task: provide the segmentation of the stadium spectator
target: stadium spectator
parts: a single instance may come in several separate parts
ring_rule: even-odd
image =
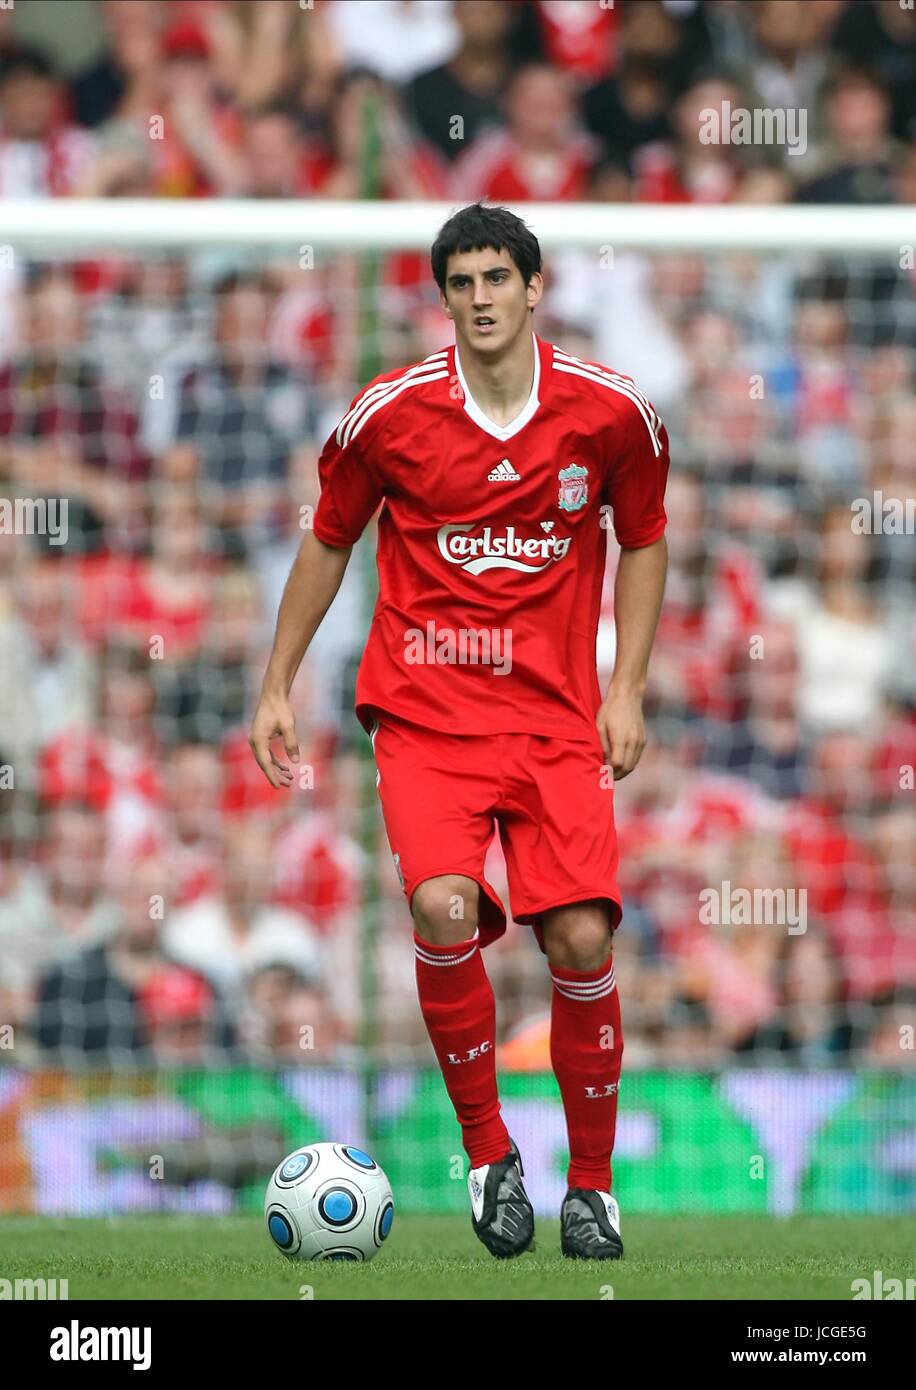
[[[193,1032],[191,1056],[181,1047],[178,1054],[188,1060],[202,1060],[196,1052],[204,1040],[212,1047],[232,1046],[232,1027],[218,1008],[214,993],[185,972],[179,975],[162,950],[162,895],[169,882],[168,868],[160,859],[153,856],[124,864],[118,878],[116,930],[107,941],[66,957],[40,979],[31,1030],[42,1053],[66,1066],[89,1060],[112,1068],[174,1059],[176,1023],[190,1016],[198,1031]],[[168,1040],[167,1058],[161,1053]]]
[[[5,7],[0,12],[0,72],[13,55],[18,51],[20,46],[16,39],[13,31],[16,18],[13,7]]]
[[[94,715],[97,672],[90,652],[79,633],[75,618],[75,594],[66,561],[40,555],[24,560],[16,577],[13,611],[0,624],[0,727],[3,731],[4,751],[10,756],[16,773],[16,786],[34,791],[36,787],[37,756],[44,743],[74,725],[90,725]]]
[[[180,966],[166,964],[148,975],[137,992],[138,1012],[141,1026],[147,1039],[152,1061],[156,1067],[205,1066],[214,1064],[214,1027],[218,1004],[212,988],[203,977]],[[231,1047],[232,1037],[224,1023],[219,1043]]]
[[[222,821],[221,800],[222,772],[218,748],[206,743],[178,742],[168,747],[164,780],[164,804],[167,832],[167,857],[172,868],[171,883],[171,906],[176,909],[184,907],[206,893],[215,891],[218,883],[220,838]]]
[[[894,170],[894,192],[896,202],[903,205],[909,205],[916,204],[916,138],[913,138],[902,150]],[[911,280],[913,272],[909,273]]]
[[[0,198],[66,196],[76,192],[90,165],[94,154],[93,138],[89,133],[67,123],[64,113],[64,90],[49,59],[36,49],[16,46],[0,67]]]
[[[316,656],[307,673],[303,698],[308,712],[307,723],[319,730],[329,729],[339,733],[347,720],[347,698],[362,648],[365,589],[356,570],[351,566],[347,570],[324,622],[316,633],[311,649]],[[290,462],[289,495],[282,535],[269,547],[259,549],[253,561],[258,581],[263,614],[277,612],[286,581],[302,536],[302,529],[313,515],[319,494],[316,453],[313,447],[295,450]]]
[[[716,17],[707,6],[677,12],[660,0],[647,0],[647,2],[620,6],[620,52],[624,66],[629,61],[650,66],[660,74],[666,86],[674,93],[682,92],[694,74],[708,64],[712,55],[712,47],[709,25]]]
[[[714,871],[700,891],[716,894],[718,906],[705,916],[703,910],[688,925],[686,900],[684,929],[675,948],[681,959],[680,977],[689,997],[702,1002],[708,1011],[717,1040],[725,1047],[739,1053],[752,1047],[755,1032],[775,1019],[779,1005],[776,983],[776,963],[782,939],[795,922],[780,921],[778,912],[757,911],[755,893],[777,894],[793,889],[792,864],[776,834],[759,832],[737,835],[715,865]],[[729,904],[736,893],[746,893],[753,906],[751,921],[732,913]]]
[[[369,67],[387,81],[400,84],[407,82],[418,73],[448,60],[459,46],[459,33],[450,0],[378,0],[370,6],[352,4],[345,0],[332,0],[327,15],[329,36],[336,50],[341,67]]]
[[[737,203],[777,205],[790,202],[794,196],[795,186],[788,172],[772,163],[764,162],[748,168],[740,173],[733,192],[733,201]]]
[[[23,860],[9,877],[0,904],[0,981],[8,1006],[14,1009],[11,1022],[23,1022],[32,1009],[39,978],[58,963],[85,949],[94,949],[112,937],[118,924],[118,908],[104,886],[105,828],[93,807],[76,801],[49,809],[43,816],[34,863]]]
[[[815,733],[829,730],[856,729],[873,733],[879,724],[883,692],[889,677],[891,654],[887,620],[868,581],[873,552],[871,535],[854,535],[850,508],[836,505],[823,513],[816,555],[816,588],[795,589],[792,598],[784,594],[779,606],[786,609],[791,601],[791,618],[797,629],[800,658],[799,710],[804,730]],[[854,663],[849,660],[851,650],[856,654]]]
[[[758,1029],[747,1041],[747,1051],[757,1053],[764,1064],[771,1065],[777,1060],[801,1067],[837,1066],[847,1061],[856,1036],[852,1021],[856,1011],[847,1009],[843,1000],[844,984],[841,960],[826,935],[815,929],[783,940],[775,980],[779,993],[779,1014]]]
[[[128,546],[138,523],[137,496],[130,484],[146,478],[149,464],[138,443],[138,418],[127,397],[111,384],[86,352],[84,310],[71,275],[60,269],[37,272],[25,288],[20,349],[6,365],[0,366],[0,468],[20,492],[31,497],[68,499],[69,552],[85,553],[121,539]]]
[[[44,806],[63,806],[80,798],[90,804],[107,828],[106,872],[144,842],[161,831],[163,792],[160,765],[161,749],[157,741],[154,720],[155,699],[148,650],[111,639],[105,649],[100,670],[100,694],[97,726],[89,728],[72,727],[46,743],[40,755],[38,777],[39,792]]]
[[[502,125],[502,97],[514,64],[508,40],[516,21],[512,8],[496,0],[466,0],[454,8],[454,18],[461,36],[460,48],[447,62],[415,76],[406,89],[405,98],[411,117],[424,138],[436,146],[445,159],[452,161],[487,128]]]
[[[240,155],[240,121],[238,108],[218,90],[207,27],[196,17],[177,14],[171,22],[149,29],[130,25],[125,32],[132,51],[130,66],[121,68],[126,81],[111,116],[96,132],[101,157],[82,193],[100,196],[114,192],[170,197],[229,196],[243,191],[243,167]]]
[[[730,1059],[718,1036],[714,1021],[705,1002],[685,992],[675,994],[666,1007],[663,1021],[649,1025],[648,1032],[653,1049],[650,1063],[674,1070],[704,1069],[715,1066],[723,1066]]]
[[[825,45],[835,18],[830,5],[811,4],[806,0],[760,0],[749,13],[754,43],[749,69],[739,74],[746,91],[748,107],[805,112],[807,148],[790,156],[787,146],[775,146],[787,164],[803,162],[818,138],[819,114],[818,97],[828,69]]]
[[[579,114],[569,79],[548,65],[530,65],[519,70],[510,81],[505,97],[506,129],[481,134],[454,163],[451,182],[451,197],[464,202],[484,198],[497,202],[584,199],[590,172],[599,155],[599,144],[579,126]]]
[[[151,651],[152,660],[184,665],[200,653],[212,604],[212,587],[220,565],[209,544],[202,508],[195,490],[185,484],[156,483],[152,489],[151,555],[136,562],[122,584],[110,584],[107,620],[116,633],[128,642]]]
[[[28,963],[6,950],[8,926],[6,905],[15,895],[25,871],[24,860],[31,832],[34,839],[34,820],[33,803],[20,791],[7,785],[0,801],[0,1014],[16,1029],[30,1004],[28,988]],[[0,747],[0,773],[6,781],[10,764],[8,754]]]
[[[166,949],[175,960],[204,975],[238,1004],[245,973],[266,963],[262,952],[273,949],[277,936],[297,947],[300,963],[308,959],[311,974],[321,970],[321,948],[310,922],[300,913],[271,904],[270,874],[265,875],[265,866],[273,862],[274,830],[264,816],[231,822],[224,827],[221,846],[220,884],[217,893],[201,896],[187,906],[168,912],[163,937]]]
[[[763,584],[759,566],[743,548],[725,539],[710,543],[714,520],[698,474],[685,472],[670,479],[665,505],[670,519],[670,566],[667,596],[659,626],[660,640],[649,681],[653,696],[697,719],[730,721],[740,716],[739,695],[733,677],[745,659],[751,635],[758,631],[762,614]]]
[[[294,114],[287,108],[279,105],[257,109],[247,113],[243,121],[241,155],[244,168],[242,194],[254,198],[287,198],[307,196],[313,193],[326,175],[329,165],[329,157],[319,151],[310,153]]]
[[[821,493],[847,495],[860,485],[861,456],[854,428],[858,408],[858,384],[846,298],[838,285],[821,282],[820,277],[796,287],[796,304],[792,321],[792,343],[786,356],[772,365],[772,396],[776,407],[783,415],[801,446],[798,462],[810,481]]]
[[[650,915],[658,930],[661,949],[666,952],[687,948],[696,936],[698,893],[728,876],[727,867],[742,843],[774,822],[774,807],[757,788],[740,778],[715,772],[701,766],[702,733],[669,712],[660,711],[654,726],[654,735],[640,762],[641,777],[615,789],[615,811],[618,816],[621,886],[626,900]]]
[[[176,254],[163,253],[105,263],[106,282],[98,291],[85,296],[86,347],[112,385],[129,393],[131,401],[142,407],[141,442],[145,452],[158,452],[169,441],[173,420],[176,374],[191,361],[201,359],[209,343],[210,317],[209,307],[193,282],[186,258]]]
[[[292,446],[313,430],[308,390],[300,375],[271,356],[267,338],[271,307],[266,290],[259,276],[230,273],[215,286],[216,308],[212,350],[204,361],[189,369],[181,379],[176,440],[193,444],[201,455],[203,492],[208,517],[226,554],[244,554],[276,534],[278,509],[283,507],[288,460]]]
[[[861,1053],[861,1066],[885,1069],[891,1068],[912,1072],[914,1056],[912,1048],[903,1045],[903,1041],[910,1036],[916,1004],[916,987],[911,985],[888,990],[883,999],[877,1002],[871,1016],[871,1029]]]
[[[217,576],[212,585],[212,597],[200,646],[184,663],[180,659],[163,666],[157,678],[157,719],[164,742],[197,738],[217,744],[226,734],[242,726],[256,691],[252,674],[262,656],[263,632],[260,624],[261,604],[255,578],[247,568],[237,567]]]
[[[99,56],[73,78],[70,84],[70,95],[75,117],[82,126],[97,127],[114,115],[127,93],[145,89],[151,107],[155,105],[155,74],[159,59],[159,43],[165,10],[153,0],[103,0],[98,9],[103,28],[103,49]]]
[[[826,138],[818,172],[801,186],[796,197],[803,203],[880,204],[894,202],[894,169],[902,154],[901,147],[893,141],[891,133],[891,101],[886,87],[874,73],[862,66],[841,72],[828,80],[823,92],[826,111]]]
[[[329,160],[327,172],[314,191],[318,196],[340,198],[376,198],[423,199],[443,197],[445,189],[445,166],[436,148],[413,133],[404,114],[399,93],[368,68],[353,68],[341,73],[336,83],[330,121]]]
[[[158,810],[162,802],[160,749],[155,726],[155,690],[152,678],[149,645],[129,639],[110,642],[105,650],[101,673],[100,724],[103,731],[101,747],[102,756],[109,773],[111,793],[107,809],[113,851],[149,832],[158,824]],[[155,641],[158,635],[151,634],[146,642]]]
[[[916,136],[916,85],[912,79],[916,67],[916,29],[911,12],[895,0],[863,0],[843,7],[831,39],[831,48],[849,64],[857,64],[866,55],[871,68],[880,78],[891,96],[894,112],[893,134],[899,139],[912,141]]]
[[[543,58],[553,67],[567,74],[579,84],[595,81],[614,70],[618,59],[617,33],[619,25],[618,14],[613,6],[571,4],[556,0],[536,0],[532,6]]]
[[[662,73],[654,63],[626,56],[620,69],[613,77],[608,77],[584,94],[582,106],[585,125],[601,143],[608,156],[630,165],[636,151],[642,146],[665,141],[670,137],[668,114],[672,94]]]
[[[615,52],[617,35],[612,30],[610,49],[613,59],[606,75],[583,94],[583,112],[586,126],[600,141],[609,158],[632,169],[635,154],[644,145],[656,146],[671,139],[669,114],[673,100],[688,85],[693,74],[711,60],[711,43],[706,12],[697,8],[691,15],[676,14],[656,0],[619,8],[619,51]]]
[[[905,354],[900,354],[899,361],[889,360],[893,375],[882,399],[877,371],[865,385],[871,414],[866,426],[867,463],[865,470],[864,500],[870,509],[861,515],[874,534],[877,566],[887,600],[904,614],[910,609],[910,590],[916,579],[916,555],[907,523],[907,509],[916,491],[916,400],[906,389],[909,373],[909,363]],[[899,670],[897,685],[916,696],[916,675]],[[897,664],[906,663],[907,642],[895,647]]]
[[[682,400],[691,366],[681,341],[680,320],[686,312],[681,293],[668,293],[662,280],[658,263],[624,251],[614,255],[612,264],[601,265],[602,274],[595,276],[593,254],[570,250],[551,258],[544,306],[556,326],[557,338],[566,340],[571,332],[585,335],[585,345],[577,354],[587,359],[605,362],[626,361],[629,375],[640,381],[658,409],[669,414]],[[608,170],[605,164],[595,174]],[[619,169],[612,170],[619,181]],[[589,187],[595,189],[594,175]]]
[[[869,827],[870,848],[878,864],[881,896],[895,939],[893,975],[898,982],[916,984],[916,815],[911,807],[897,804],[874,816]]]
[[[691,389],[693,393],[706,393],[714,388],[722,373],[733,363],[741,350],[741,345],[738,325],[731,316],[704,304],[685,319],[682,330],[684,344],[691,364]]]
[[[358,911],[360,877],[364,856],[359,846],[335,822],[334,812],[340,809],[333,804],[338,782],[346,780],[346,766],[342,758],[333,766],[328,762],[320,762],[315,769],[315,783],[318,790],[317,804],[309,815],[298,815],[278,835],[276,850],[278,859],[273,900],[307,917],[323,937],[333,936],[347,916]],[[332,803],[322,808],[321,801]]]
[[[888,699],[885,725],[876,745],[873,771],[875,782],[876,808],[886,810],[893,807],[901,791],[913,777],[913,772],[916,767],[916,699]],[[907,649],[912,649],[916,636],[913,632],[911,623]]]
[[[744,147],[718,140],[703,140],[701,134],[709,111],[721,113],[727,103],[733,108],[740,104],[738,87],[729,77],[715,72],[700,72],[676,101],[671,115],[672,138],[640,146],[633,158],[636,201],[659,203],[721,203],[729,200],[734,194],[742,161],[740,155]]]
[[[913,968],[912,947],[907,945],[905,931],[899,934],[889,913],[887,887],[874,846],[869,841],[867,818],[874,803],[873,740],[855,732],[834,732],[821,736],[813,746],[809,763],[809,779],[804,798],[787,809],[783,829],[785,843],[794,863],[795,881],[806,888],[809,914],[820,922],[841,957],[850,999],[870,999],[893,985],[901,965],[909,961],[909,970]]]
[[[299,940],[283,933],[273,933],[259,948],[245,979],[244,1043],[252,1060],[260,1063],[293,1065],[322,1064],[342,1060],[340,1048],[344,1040],[344,1033],[310,953]]]
[[[330,38],[326,6],[301,7],[288,4],[283,0],[261,0],[253,5],[244,0],[231,0],[231,3],[210,7],[200,15],[209,45],[210,61],[216,83],[243,111],[259,109],[285,100],[291,93],[298,75],[303,68],[309,73],[310,85],[316,93],[323,76],[336,68],[336,60]]]
[[[739,703],[746,699],[740,718],[732,723],[715,721],[708,726],[705,757],[711,765],[746,777],[758,785],[768,796],[778,799],[797,798],[803,789],[805,751],[798,714],[798,670],[797,632],[791,623],[767,621],[754,636],[757,641],[753,660],[749,649],[734,674]]]

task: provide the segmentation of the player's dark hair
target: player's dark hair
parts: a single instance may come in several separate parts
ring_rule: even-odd
[[[503,207],[489,207],[477,202],[460,210],[443,224],[431,249],[431,260],[433,275],[440,290],[445,291],[448,258],[453,254],[485,249],[504,250],[510,254],[526,285],[530,282],[532,275],[541,271],[541,253],[538,240],[521,219]]]

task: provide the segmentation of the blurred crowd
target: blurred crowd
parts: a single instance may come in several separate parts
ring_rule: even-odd
[[[365,376],[413,361],[451,340],[423,257],[382,257],[367,332],[365,270],[352,255],[320,256],[314,266],[236,252],[100,253],[88,258],[0,265],[0,492],[6,499],[66,498],[67,539],[0,530],[0,1024],[13,1024],[17,1045],[0,1057],[114,1064],[350,1061],[369,1043],[388,1061],[432,1060],[415,998],[409,917],[384,836],[367,742],[350,710],[371,601],[373,534],[356,554],[294,689],[303,763],[291,793],[273,793],[251,758],[246,735],[285,578],[317,499],[317,452]],[[916,278],[912,264],[865,256],[619,255],[610,269],[584,250],[549,256],[538,333],[633,376],[668,423],[674,463],[667,499],[671,572],[646,700],[651,738],[638,770],[615,790],[626,914],[616,944],[629,1065],[913,1065],[916,1016],[916,545]],[[892,3],[537,3],[196,3],[108,0],[97,8],[105,43],[90,68],[65,80],[49,58],[18,41],[10,11],[0,10],[0,185],[3,195],[540,198],[671,201],[916,201],[914,15]],[[499,1002],[501,1067],[548,1067],[547,968],[527,928],[513,927],[486,955]],[[723,100],[806,106],[811,115],[808,153],[699,144],[696,111]],[[805,927],[701,921],[700,893],[806,891]],[[597,651],[603,683],[614,665],[612,544]],[[498,838],[487,874],[507,902]]]
[[[910,203],[916,198],[916,14],[896,0],[568,0],[259,0],[101,0],[94,15],[96,56],[75,72],[51,49],[19,38],[17,15],[36,7],[58,13],[65,33],[67,5],[27,0],[0,12],[0,192],[4,196],[325,197],[454,198],[701,202]],[[703,144],[697,137],[702,110],[736,108],[804,111],[803,145]],[[361,113],[369,99],[378,113],[379,141],[375,159],[364,150]]]

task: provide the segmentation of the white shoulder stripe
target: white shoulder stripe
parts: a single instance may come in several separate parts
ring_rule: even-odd
[[[554,356],[559,360],[597,374],[625,388],[639,399],[648,413],[656,430],[660,427],[661,421],[647,397],[636,386],[631,380],[608,368],[600,367],[554,348]]]
[[[372,402],[380,396],[385,394],[405,378],[421,374],[433,366],[445,361],[448,350],[444,350],[413,366],[395,378],[379,383],[369,388],[361,394],[341,420],[336,436],[339,444],[346,442],[343,438],[348,422],[355,420],[363,406]]]
[[[577,375],[600,384],[625,396],[635,404],[648,430],[652,444],[654,453],[657,457],[661,451],[661,445],[652,421],[638,395],[623,383],[610,380],[591,371],[560,363],[554,363],[555,370]]]
[[[619,372],[605,366],[581,359],[554,346],[554,356],[567,363],[588,369],[613,379],[621,381],[631,386],[642,398],[646,405],[650,406],[648,399],[636,386],[634,382]]]
[[[343,445],[349,441],[350,435],[347,429],[349,423],[355,423],[362,409],[380,396],[384,396],[405,379],[416,377],[445,362],[448,350],[446,349],[429,357],[422,362],[414,365],[399,376],[387,381],[379,383],[363,392],[341,419],[335,436],[338,444]]]
[[[365,424],[379,409],[388,404],[405,390],[432,381],[449,377],[448,369],[428,372],[422,375],[401,379],[392,384],[392,389],[386,391],[384,395],[378,396],[375,400],[363,405],[359,413],[351,419],[344,432],[343,445],[347,444],[356,437]]]

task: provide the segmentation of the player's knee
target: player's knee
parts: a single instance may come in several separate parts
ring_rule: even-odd
[[[595,970],[604,963],[612,952],[612,940],[611,919],[604,905],[597,902],[593,904],[579,904],[546,913],[543,925],[544,941],[551,964],[567,969],[583,971]]]
[[[479,888],[474,881],[458,875],[450,875],[427,880],[419,885],[413,895],[411,907],[416,929],[420,937],[432,943],[445,945],[469,939],[477,929]]]

